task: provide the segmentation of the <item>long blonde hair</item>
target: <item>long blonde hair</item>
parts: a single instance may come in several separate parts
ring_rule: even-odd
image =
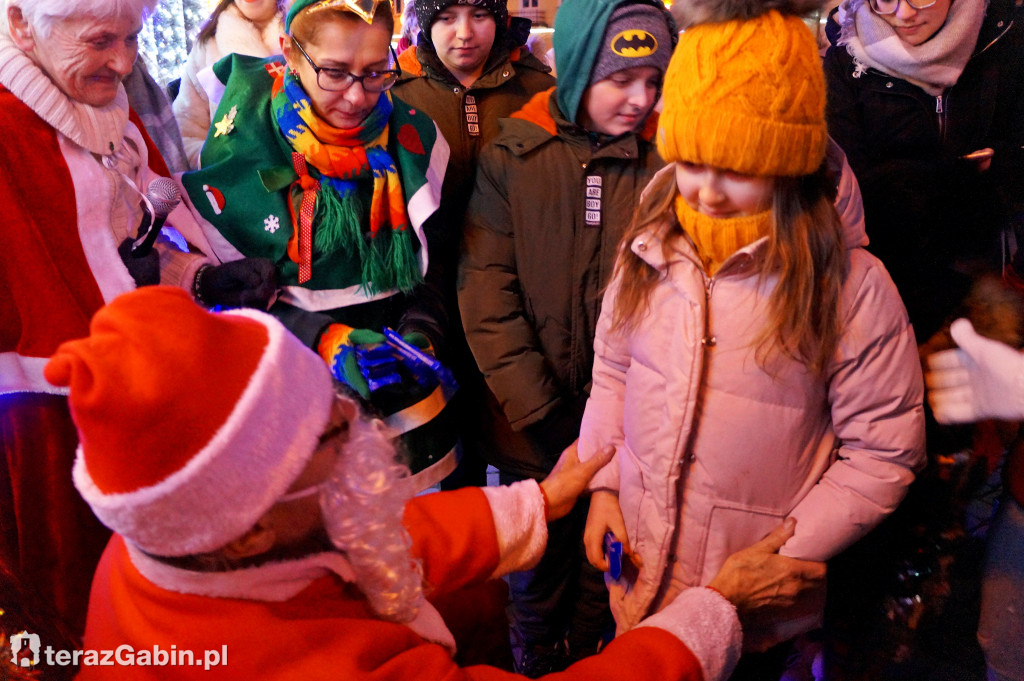
[[[848,266],[842,238],[842,226],[834,205],[836,186],[824,162],[817,172],[805,176],[776,178],[772,195],[771,222],[765,254],[761,261],[760,278],[776,273],[779,279],[769,298],[770,318],[757,341],[759,362],[764,366],[773,347],[777,345],[783,354],[802,362],[819,374],[836,349],[840,332],[839,303],[841,287]],[[613,329],[632,331],[650,311],[651,292],[665,274],[651,266],[631,251],[630,244],[641,233],[668,220],[670,226],[662,241],[666,259],[675,240],[686,237],[674,214],[673,205],[678,192],[674,173],[664,172],[650,186],[621,242],[614,274],[620,278],[620,290],[613,307]]]

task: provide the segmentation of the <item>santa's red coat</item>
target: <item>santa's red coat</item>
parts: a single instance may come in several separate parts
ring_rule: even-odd
[[[80,681],[113,678],[126,681],[152,679],[313,681],[317,678],[348,681],[487,680],[522,678],[496,668],[482,665],[459,668],[445,647],[425,640],[404,625],[375,618],[357,588],[333,576],[316,579],[296,597],[280,602],[219,598],[167,591],[147,580],[133,564],[122,538],[115,535],[101,562],[94,582],[85,642],[85,650],[114,650],[127,644],[134,650],[191,651],[201,666],[206,651],[227,655],[227,663],[206,669],[202,666],[82,667]],[[434,596],[447,596],[487,579],[499,564],[498,544],[491,510],[482,491],[474,488],[417,497],[407,505],[405,523],[412,537],[414,554],[422,558],[425,583],[435,586]],[[701,681],[701,664],[681,641],[666,631],[648,626],[627,633],[612,642],[602,653],[579,662],[557,677],[562,681],[624,678]],[[471,618],[479,604],[463,598],[457,619]],[[444,612],[450,626],[456,613]]]

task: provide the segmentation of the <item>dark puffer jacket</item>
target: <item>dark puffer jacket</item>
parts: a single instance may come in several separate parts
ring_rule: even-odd
[[[640,192],[663,163],[653,145],[654,115],[642,133],[631,133],[598,147],[587,133],[564,119],[550,91],[537,95],[521,113],[502,122],[502,133],[481,153],[476,185],[466,216],[464,247],[459,280],[459,304],[470,346],[495,400],[491,463],[505,472],[542,478],[551,468],[562,448],[576,438],[589,390],[595,332],[603,287],[610,277],[620,237],[632,217]],[[601,187],[601,209],[596,224],[588,224],[586,212],[587,187]]]
[[[926,340],[958,302],[968,281],[956,273],[968,261],[999,268],[998,230],[1007,227],[1024,202],[1024,14],[1011,0],[991,0],[974,52],[956,84],[935,98],[911,83],[872,69],[860,70],[845,47],[837,45],[840,31],[833,12],[827,31],[832,45],[825,58],[828,92],[827,115],[830,134],[844,149],[863,191],[870,249],[883,260],[901,291],[920,340]],[[995,151],[990,169],[980,174],[975,164],[960,157],[987,147]]]
[[[454,220],[460,220],[473,185],[477,158],[482,147],[499,133],[498,121],[513,114],[525,105],[533,95],[554,86],[555,82],[549,68],[522,47],[495,46],[485,66],[483,74],[469,88],[462,85],[446,70],[431,43],[424,41],[413,50],[404,51],[399,60],[403,73],[393,90],[405,101],[423,111],[437,124],[450,148],[450,158],[442,194],[442,210]],[[468,120],[474,114],[477,120]]]

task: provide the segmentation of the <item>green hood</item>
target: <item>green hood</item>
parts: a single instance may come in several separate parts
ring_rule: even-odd
[[[667,18],[669,14],[661,0],[564,0],[559,8],[555,18],[553,41],[557,77],[556,102],[567,121],[577,122],[578,109],[595,64],[609,18],[617,7],[628,4],[648,4],[665,10]]]

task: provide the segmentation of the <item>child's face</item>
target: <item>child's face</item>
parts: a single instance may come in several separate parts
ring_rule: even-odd
[[[680,161],[676,163],[676,179],[679,193],[694,211],[716,218],[731,218],[752,215],[770,208],[774,183],[774,178],[746,175],[705,165]]]
[[[655,104],[663,73],[651,65],[618,71],[590,86],[584,93],[579,117],[581,126],[589,131],[615,136],[631,132],[641,125]]]
[[[441,61],[460,80],[467,76],[472,80],[480,76],[493,46],[497,28],[495,18],[488,10],[470,5],[451,5],[438,13],[430,29],[430,38]]]

